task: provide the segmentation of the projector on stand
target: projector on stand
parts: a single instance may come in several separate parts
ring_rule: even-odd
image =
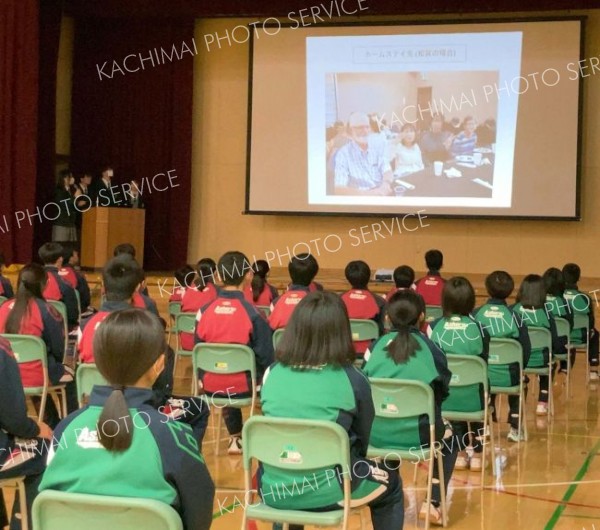
[[[393,280],[393,269],[386,269],[380,268],[375,271],[375,275],[374,277],[375,281],[386,282],[392,282]]]

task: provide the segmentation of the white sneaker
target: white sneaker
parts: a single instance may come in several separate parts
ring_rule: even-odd
[[[545,402],[538,402],[536,409],[536,415],[543,416],[548,414],[548,404]]]
[[[600,377],[597,370],[591,370],[589,376],[590,381],[599,381],[600,379]]]
[[[519,433],[517,429],[511,427],[509,432],[507,436],[507,440],[512,442],[516,442],[523,441],[525,440],[523,432]]]
[[[237,436],[235,436],[230,438],[228,449],[228,454],[233,455],[240,455],[242,454],[242,450],[241,437]]]

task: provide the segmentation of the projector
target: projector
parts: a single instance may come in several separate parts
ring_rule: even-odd
[[[380,268],[375,271],[375,275],[374,277],[375,281],[388,282],[392,282],[393,280],[393,269],[386,269]]]

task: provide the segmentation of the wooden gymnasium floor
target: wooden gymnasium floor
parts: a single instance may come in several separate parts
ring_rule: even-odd
[[[600,428],[598,424],[600,385],[585,385],[585,373],[586,363],[582,354],[578,354],[572,377],[572,396],[567,399],[564,376],[559,376],[553,387],[555,399],[555,416],[549,420],[535,416],[536,390],[531,387],[527,404],[529,441],[519,446],[506,440],[507,423],[494,424],[496,435],[496,458],[506,457],[506,464],[497,478],[492,478],[491,469],[486,470],[485,483],[481,486],[478,473],[457,470],[453,475],[449,491],[449,526],[456,530],[517,528],[530,529],[594,529],[596,524],[600,530]],[[217,488],[241,488],[236,497],[236,492],[219,492],[215,501],[213,530],[237,529],[241,527],[243,494],[243,472],[240,457],[231,457],[226,454],[226,441],[222,441],[220,457],[215,455],[214,432],[211,426],[204,441],[203,453]],[[425,470],[421,469],[416,489],[412,484],[413,464],[405,463],[401,471],[404,484],[405,504],[405,529],[417,528],[416,513],[424,497]],[[191,365],[188,359],[183,359],[178,365],[175,387],[177,393],[188,393],[191,385]],[[162,315],[167,316],[167,296],[161,293],[153,278],[147,278],[151,295],[157,302]],[[351,517],[352,530],[361,528],[361,519],[358,514]],[[372,527],[366,511],[363,528],[367,530]],[[12,492],[6,490],[7,504],[12,504]],[[265,530],[271,526],[258,522],[257,530]],[[503,399],[501,417],[506,418],[506,403]],[[93,300],[97,304],[98,289]]]

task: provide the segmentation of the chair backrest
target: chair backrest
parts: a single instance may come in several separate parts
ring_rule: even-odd
[[[179,514],[168,504],[155,500],[136,498],[130,498],[83,494],[46,490],[38,494],[33,505],[33,527],[37,530],[78,530],[82,528],[86,530],[127,529],[142,528],[146,530],[183,530],[183,525]]]
[[[78,313],[79,318],[81,314],[81,296],[78,290],[76,289],[74,289],[75,296],[77,301]]]
[[[523,354],[522,345],[517,340],[508,338],[491,338],[489,348],[488,364],[493,365],[506,365],[514,363],[518,363],[522,372],[523,367]]]
[[[63,318],[64,323],[65,321],[65,327],[67,324],[67,310],[65,304],[61,301],[51,300],[47,300],[47,303],[51,305],[60,313]]]
[[[195,333],[196,325],[196,317],[197,313],[185,313],[181,312],[175,316],[175,332],[178,334],[182,332],[193,334]]]
[[[251,459],[254,458],[265,464],[281,469],[298,471],[332,467],[339,464],[346,471],[350,463],[349,440],[348,433],[339,425],[330,421],[253,416],[245,422],[242,433],[243,455],[244,470],[251,470]]]
[[[379,338],[379,327],[375,321],[367,319],[350,319],[350,324],[352,335],[352,340],[355,341],[374,340]]]
[[[443,316],[443,311],[441,306],[426,305],[426,322],[430,322],[434,320]]]
[[[0,296],[0,305],[2,305],[8,298],[4,296]]]
[[[275,330],[272,337],[273,347],[276,348],[283,335],[285,328],[280,328],[276,330]]]
[[[589,327],[589,319],[588,315],[579,313],[574,313],[574,322],[573,329],[581,329],[583,328],[588,329]]]
[[[435,401],[432,388],[424,382],[413,380],[370,378],[372,396],[376,416],[389,419],[400,419],[427,415],[430,426],[435,424]]]
[[[271,310],[270,306],[257,305],[256,308],[258,311],[263,313],[265,317],[269,317],[270,313],[271,315]]]
[[[485,392],[488,392],[488,384],[487,365],[481,358],[473,355],[447,355],[448,368],[452,373],[450,384],[451,387],[461,387],[479,384],[483,384]]]
[[[94,385],[106,385],[108,384],[106,380],[98,370],[97,365],[90,363],[83,363],[78,366],[76,373],[76,378],[77,394],[79,405],[83,406],[84,396],[90,396]]]
[[[173,317],[175,317],[182,312],[181,311],[182,302],[176,301],[172,301],[174,302],[169,302],[168,307],[169,315]]]
[[[546,328],[531,326],[527,327],[532,349],[537,349],[548,348],[548,352],[552,352],[552,336],[550,330]]]
[[[42,363],[45,368],[47,368],[47,358],[46,345],[42,339],[33,335],[11,334],[2,334],[2,336],[10,342],[12,350],[18,363],[24,363],[37,361]]]
[[[554,318],[556,324],[557,334],[560,337],[566,336],[568,341],[570,336],[571,330],[569,322],[565,318],[559,317]]]

